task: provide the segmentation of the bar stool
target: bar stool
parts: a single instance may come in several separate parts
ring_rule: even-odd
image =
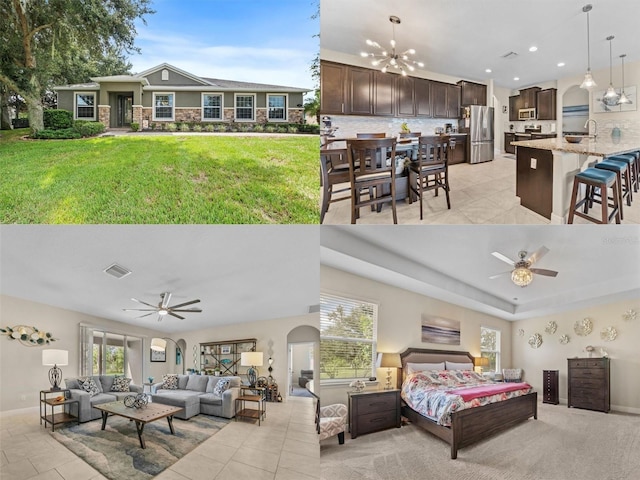
[[[624,219],[623,205],[625,197],[628,206],[631,206],[632,198],[632,182],[630,165],[628,163],[607,158],[604,159],[604,160],[596,164],[594,168],[611,171],[616,173],[618,187],[617,190],[620,207],[620,216],[621,220]]]
[[[637,192],[639,187],[638,170],[638,164],[639,162],[637,152],[631,153],[614,155],[607,157],[605,159],[626,162],[629,166],[633,181],[632,180],[634,192]]]
[[[615,223],[620,224],[620,210],[617,177],[615,172],[593,168],[588,168],[585,170],[575,175],[568,219],[568,224],[573,224],[574,216],[576,215],[598,224],[611,223],[612,218],[615,218]],[[592,202],[601,203],[601,219],[599,220],[587,215],[589,207],[594,203]],[[577,203],[577,198],[578,190],[581,184],[585,185],[586,189],[585,197]],[[610,187],[612,190],[612,210],[610,214],[608,212],[609,205],[607,192]],[[601,192],[601,200],[599,201],[594,198],[594,192],[597,187]],[[577,210],[584,204],[584,213]]]

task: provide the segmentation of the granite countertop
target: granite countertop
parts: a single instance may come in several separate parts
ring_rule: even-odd
[[[610,139],[605,138],[601,139],[587,138],[583,139],[581,143],[573,144],[568,142],[562,137],[532,140],[527,140],[511,142],[511,145],[531,148],[589,155],[602,157],[634,151],[640,150],[640,139],[626,139],[623,141],[614,142]]]

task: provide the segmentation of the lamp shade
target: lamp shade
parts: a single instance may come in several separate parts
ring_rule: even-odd
[[[160,338],[152,338],[150,348],[155,351],[165,351],[167,342],[164,339]]]
[[[64,350],[51,349],[47,349],[42,351],[42,365],[47,366],[52,366],[56,365],[60,366],[64,366],[68,365],[68,351]]]
[[[263,352],[241,352],[241,366],[263,366]]]
[[[377,361],[377,368],[400,368],[402,367],[400,355],[397,353],[379,353]]]
[[[485,357],[476,357],[474,362],[475,364],[475,366],[482,367],[486,367],[490,365],[490,361],[489,358]]]

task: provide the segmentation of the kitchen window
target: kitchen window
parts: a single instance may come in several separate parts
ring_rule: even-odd
[[[95,113],[95,93],[75,93],[75,120],[84,120],[95,121],[96,118]]]
[[[287,121],[287,95],[283,94],[267,94],[268,116],[268,120],[273,121]]]
[[[378,305],[369,302],[326,294],[320,294],[320,377],[321,383],[335,383],[335,381],[349,381],[353,379],[367,379],[375,375],[377,315]]]
[[[153,120],[168,121],[174,121],[174,93],[159,92],[157,93],[153,93]]]
[[[202,93],[202,121],[220,121],[224,118],[222,116],[223,100],[223,94]]]
[[[235,117],[236,121],[254,121],[255,117],[254,113],[255,99],[255,94],[248,95],[244,95],[236,94],[235,99]]]
[[[481,327],[481,357],[485,357],[489,359],[489,366],[483,369],[486,372],[493,372],[497,373],[501,372],[500,354],[501,340],[501,334],[500,330],[488,327]]]

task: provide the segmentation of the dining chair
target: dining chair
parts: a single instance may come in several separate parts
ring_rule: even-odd
[[[395,156],[396,138],[379,138],[377,139],[356,139],[347,141],[347,159],[348,159],[352,201],[351,208],[351,223],[355,224],[360,212],[360,208],[367,206],[376,206],[390,201],[392,205],[393,222],[397,225],[395,171]],[[389,160],[390,165],[386,165]]]
[[[417,161],[412,162],[409,167],[410,174],[409,185],[409,204],[413,203],[413,193],[420,199],[420,219],[423,220],[423,199],[424,193],[431,190],[435,190],[435,196],[438,196],[439,189],[444,189],[447,203],[447,209],[451,209],[449,193],[450,189],[448,179],[448,160],[450,144],[451,140],[449,136],[423,136],[419,138]]]
[[[351,192],[350,183],[349,167],[346,156],[346,150],[338,151],[337,149],[337,153],[321,153],[320,166],[322,193],[321,216],[320,223],[322,223],[331,203],[350,199],[351,195],[339,196],[335,197],[334,195],[346,192]],[[343,141],[339,139],[328,139],[324,146],[328,146],[331,143]],[[341,184],[345,185],[337,189],[333,187]]]
[[[399,138],[403,139],[410,138],[418,138],[423,135],[420,133],[422,132],[400,132],[399,134]]]
[[[386,133],[382,132],[380,133],[357,133],[356,136],[357,139],[367,139],[382,138],[386,138]]]

